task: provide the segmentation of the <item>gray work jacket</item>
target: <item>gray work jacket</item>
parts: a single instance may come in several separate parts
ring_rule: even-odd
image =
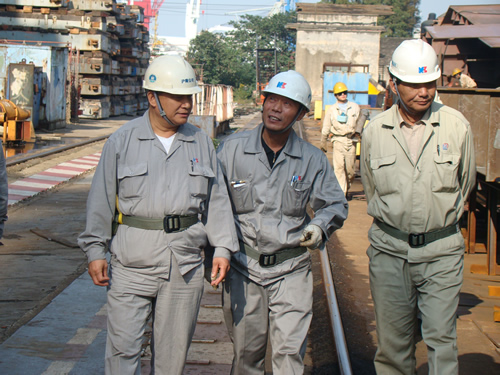
[[[207,245],[207,239],[215,249],[215,256],[230,258],[230,254],[239,249],[229,198],[212,141],[203,131],[188,123],[180,126],[168,155],[153,131],[147,111],[142,117],[130,121],[115,132],[106,143],[94,176],[87,203],[87,225],[78,242],[90,261],[104,259],[109,240],[111,254],[122,264],[129,267],[169,267],[171,251],[175,256],[181,273],[185,274],[202,262],[200,251]],[[118,193],[119,209],[124,215],[161,218],[167,215],[198,215],[200,220],[185,231],[167,234],[164,230],[148,230],[119,225],[116,235],[112,238],[112,222],[115,215],[115,200]]]
[[[343,193],[338,184],[332,168],[323,152],[298,137],[292,129],[287,142],[272,168],[270,168],[266,154],[261,142],[261,137],[263,124],[250,131],[239,132],[231,136],[218,147],[217,152],[229,190],[238,234],[241,240],[262,254],[271,254],[281,249],[294,248],[299,246],[299,240],[306,225],[310,223],[319,226],[327,239],[336,229],[341,227],[347,216],[348,205]],[[253,259],[242,253],[235,254],[232,259],[233,265],[244,274],[256,282],[265,285],[290,272],[310,265],[310,256],[307,252],[302,255],[271,267],[263,268]],[[308,202],[315,214],[313,220],[305,213]]]
[[[363,187],[368,201],[368,214],[377,219],[404,232],[411,233],[422,233],[438,230],[458,222],[464,211],[464,205],[469,194],[474,185],[476,172],[472,133],[468,122],[461,113],[447,106],[434,102],[422,120],[426,127],[418,154],[416,163],[413,162],[405,139],[401,129],[397,104],[376,117],[365,127],[361,144],[361,157],[360,161]],[[461,233],[437,240],[419,248],[411,248],[408,243],[390,236],[373,224],[369,233],[370,243],[377,249],[406,259],[410,262],[431,261],[437,257],[463,251],[464,242]]]

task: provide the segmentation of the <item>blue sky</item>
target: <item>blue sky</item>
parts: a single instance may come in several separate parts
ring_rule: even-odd
[[[272,0],[202,0],[201,11],[205,11],[200,16],[198,23],[198,31],[222,24],[226,24],[232,20],[237,20],[237,17],[245,13],[256,15],[265,16],[276,1]],[[184,26],[185,12],[187,0],[165,0],[159,12],[158,31],[158,36],[184,36]],[[421,0],[420,13],[422,20],[426,20],[429,13],[434,13],[438,16],[445,12],[450,5],[487,4],[498,4],[500,0]],[[300,0],[296,2],[309,3],[315,3],[319,1],[315,0]],[[242,12],[229,14],[231,12]]]

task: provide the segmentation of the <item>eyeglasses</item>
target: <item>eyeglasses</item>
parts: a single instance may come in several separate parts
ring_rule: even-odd
[[[337,94],[334,95],[338,96],[347,95],[348,93],[349,92],[345,91]]]

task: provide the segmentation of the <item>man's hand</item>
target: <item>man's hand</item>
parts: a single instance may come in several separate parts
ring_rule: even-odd
[[[89,263],[88,268],[88,272],[92,279],[95,285],[102,286],[109,286],[109,279],[107,271],[108,267],[108,262],[104,259],[98,259],[100,260],[95,260]]]
[[[211,285],[215,288],[224,280],[230,268],[230,261],[223,257],[213,257],[213,263],[211,275]]]
[[[324,152],[326,153],[327,151],[327,146],[326,139],[322,139],[324,140],[321,140],[320,149]]]
[[[304,230],[300,239],[300,246],[307,247],[313,249],[317,249],[321,244],[323,239],[322,236],[323,232],[319,226],[313,224],[309,224]]]

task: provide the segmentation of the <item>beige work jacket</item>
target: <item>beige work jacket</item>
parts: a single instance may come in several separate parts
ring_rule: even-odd
[[[347,123],[342,123],[338,122],[337,117],[339,115],[343,112],[340,109],[337,102],[329,107],[326,112],[322,128],[322,137],[325,139],[331,133],[335,136],[349,136],[355,133],[357,120],[360,114],[360,108],[355,102],[348,101],[348,105],[346,113],[347,117]]]
[[[373,217],[404,232],[411,233],[422,233],[440,229],[458,222],[464,211],[464,204],[475,182],[476,169],[472,135],[469,123],[460,112],[438,103],[433,103],[427,120],[423,120],[426,126],[416,163],[412,161],[405,139],[400,127],[397,104],[373,119],[364,130],[360,161],[363,187],[368,201],[368,214]],[[461,233],[437,240],[419,248],[411,248],[407,242],[393,238],[373,224],[369,233],[370,242],[375,248],[407,259],[411,262],[431,261],[439,256],[463,251],[464,242]]]

